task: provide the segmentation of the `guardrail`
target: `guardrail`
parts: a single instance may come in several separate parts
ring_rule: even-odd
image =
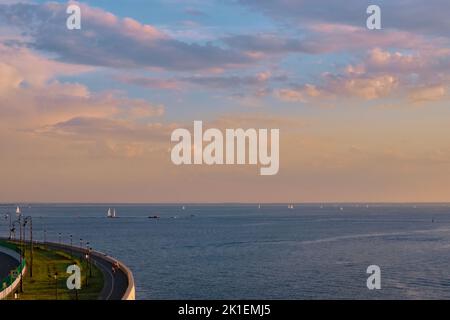
[[[0,281],[0,300],[7,298],[11,293],[15,292],[20,283],[21,278],[25,275],[27,269],[26,266],[26,261],[27,260],[23,259],[21,264],[13,271],[13,274],[11,274],[4,279]],[[20,259],[20,252],[17,247],[11,244],[4,242],[0,242],[0,252],[10,256],[17,260],[19,263]]]

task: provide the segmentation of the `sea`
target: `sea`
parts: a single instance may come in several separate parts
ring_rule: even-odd
[[[450,204],[356,204],[296,204],[290,209],[287,204],[230,204],[184,204],[171,205],[89,204],[28,204],[20,206],[23,216],[32,216],[34,239],[68,243],[72,234],[73,245],[89,245],[94,249],[118,258],[132,270],[136,283],[137,299],[159,300],[164,299],[450,299]],[[7,236],[9,220],[4,217],[8,211],[15,217],[16,204],[0,204],[0,236]],[[373,265],[380,267],[381,289],[368,290],[368,267]],[[106,219],[108,208],[116,210],[117,219]],[[154,215],[160,219],[150,219]]]

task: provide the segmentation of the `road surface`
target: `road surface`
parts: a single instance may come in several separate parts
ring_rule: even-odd
[[[10,256],[0,252],[0,281],[7,277],[9,275],[10,271],[18,267],[19,263],[18,261]]]

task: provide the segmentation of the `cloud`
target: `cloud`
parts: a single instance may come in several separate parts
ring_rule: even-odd
[[[387,97],[398,87],[398,79],[391,75],[370,76],[366,75],[353,75],[349,74],[337,75],[326,74],[324,77],[324,84],[319,86],[308,84],[292,88],[287,88],[276,90],[276,96],[282,100],[292,102],[306,102],[319,100],[323,102],[327,99],[340,99],[359,98],[365,100],[373,100]]]
[[[450,78],[447,73],[450,69],[450,53],[446,50],[421,49],[413,53],[405,53],[393,50],[386,50],[376,47],[367,51],[356,64],[349,64],[337,73],[326,72],[321,75],[314,84],[309,83],[292,85],[288,88],[282,88],[275,91],[276,96],[282,100],[293,102],[316,102],[321,101],[354,98],[359,98],[363,100],[376,100],[389,97],[408,103],[431,102],[446,99],[446,91],[450,83]]]
[[[366,10],[369,5],[376,4],[381,7],[382,17],[382,24],[383,30],[380,34],[385,34],[384,30],[399,30],[414,34],[419,34],[447,37],[449,37],[450,21],[448,18],[448,12],[450,12],[450,2],[443,0],[431,0],[427,1],[417,0],[391,1],[379,1],[357,0],[338,1],[330,0],[282,0],[278,1],[264,0],[237,0],[241,4],[257,10],[281,22],[285,23],[289,21],[293,24],[301,25],[315,23],[344,24],[359,27],[365,27],[367,17]]]
[[[278,55],[283,55],[291,53],[298,53],[314,55],[337,52],[345,52],[357,50],[361,50],[365,51],[369,48],[375,47],[390,48],[415,49],[422,47],[430,46],[434,43],[428,40],[423,37],[406,32],[393,30],[380,33],[376,32],[370,32],[365,28],[340,24],[322,23],[313,23],[301,28],[297,37],[288,37],[284,35],[263,33],[259,34],[235,35],[226,37],[222,39],[225,43],[234,48],[236,48],[260,58],[265,56]],[[435,41],[436,45],[441,44]]]
[[[230,49],[226,49],[209,43],[205,44],[185,43],[172,38],[153,26],[140,23],[130,18],[121,19],[108,12],[82,4],[82,30],[66,30],[66,20],[65,5],[54,3],[41,4],[26,4],[0,5],[0,19],[7,25],[21,28],[31,41],[24,41],[27,46],[40,50],[56,54],[60,61],[86,65],[125,68],[152,67],[178,71],[199,70],[220,67],[232,67],[251,63],[256,60],[243,53]]]
[[[201,86],[219,89],[223,89],[227,90],[239,88],[254,87],[264,86],[267,85],[269,81],[285,81],[286,77],[282,75],[278,76],[273,76],[268,70],[263,72],[259,72],[253,75],[243,76],[238,75],[224,76],[200,76],[184,77],[180,79],[180,81]]]
[[[184,12],[185,13],[192,16],[197,17],[207,17],[208,15],[203,11],[196,8],[190,7],[189,7],[185,9]]]
[[[109,90],[97,92],[92,92],[89,88],[82,84],[74,82],[62,82],[56,78],[65,75],[74,75],[87,72],[89,68],[73,65],[69,65],[53,61],[26,48],[20,47],[10,47],[0,44],[0,106],[0,124],[3,128],[15,132],[20,131],[38,134],[43,132],[49,132],[48,128],[59,128],[55,124],[62,123],[76,119],[101,119],[105,121],[97,123],[105,125],[110,121],[124,121],[143,125],[153,122],[155,118],[162,117],[166,108],[160,104],[154,104],[142,99],[131,98],[121,92]]]
[[[442,85],[436,85],[434,86],[420,87],[412,89],[409,95],[409,99],[411,103],[417,104],[429,102],[438,101],[448,97],[447,94],[447,89]]]
[[[243,75],[237,74],[212,76],[210,75],[203,75],[183,76],[165,79],[137,76],[121,76],[117,79],[123,83],[130,84],[152,89],[174,90],[181,91],[186,91],[192,88],[199,87],[203,89],[221,90],[226,92],[231,96],[247,96],[260,97],[267,96],[271,92],[274,85],[281,83],[285,83],[289,78],[283,74],[273,74],[269,71],[261,71],[250,75]]]
[[[107,141],[110,143],[118,143],[122,144],[126,143],[137,144],[151,144],[157,142],[165,142],[170,134],[171,126],[157,123],[140,124],[132,121],[93,117],[79,116],[63,121],[37,128],[34,133],[55,138],[61,138],[74,141]]]
[[[175,79],[170,79],[152,78],[148,77],[126,76],[120,76],[116,78],[120,81],[120,82],[139,86],[147,88],[156,89],[171,90],[175,90],[180,89],[180,83]]]

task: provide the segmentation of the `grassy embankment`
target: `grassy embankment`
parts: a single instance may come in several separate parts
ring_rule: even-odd
[[[48,250],[44,245],[34,246],[33,255],[33,278],[30,277],[30,246],[27,245],[25,251],[25,257],[27,264],[28,271],[23,281],[23,293],[19,295],[19,299],[24,300],[77,300],[93,300],[97,299],[103,287],[103,275],[97,267],[91,264],[92,277],[89,277],[89,269],[86,260],[75,256],[71,258],[70,254],[63,251]],[[81,289],[76,292],[67,288],[66,282],[70,274],[66,273],[67,267],[76,263],[81,268],[82,282]],[[86,287],[86,275],[88,278],[88,284]]]

